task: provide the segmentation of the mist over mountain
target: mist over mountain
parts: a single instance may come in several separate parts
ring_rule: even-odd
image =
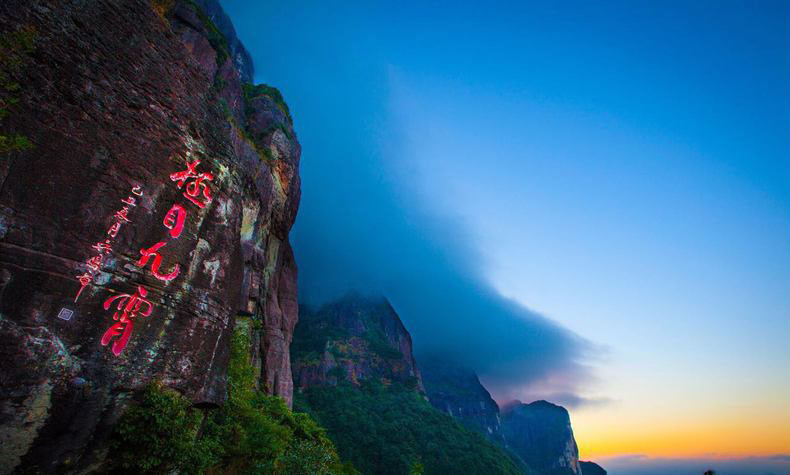
[[[308,151],[310,142],[321,143],[321,153],[313,153],[304,161],[302,177],[304,190],[300,213],[294,228],[294,245],[299,264],[300,301],[316,306],[343,295],[352,290],[375,295],[387,295],[412,333],[417,356],[439,353],[477,371],[497,398],[511,399],[528,392],[534,398],[556,393],[577,394],[579,383],[587,382],[590,375],[585,363],[596,354],[595,345],[538,313],[500,296],[484,278],[484,259],[462,221],[456,217],[440,214],[425,193],[414,189],[407,178],[408,161],[360,143],[331,137],[334,132],[340,133],[340,125],[330,123],[299,136]],[[363,118],[380,116],[380,106],[367,102],[366,91],[357,91],[360,98],[353,106],[357,111],[345,120],[343,127],[365,127]],[[337,96],[315,98],[327,109],[331,109]],[[392,170],[391,179],[382,179],[386,170]],[[339,84],[339,94],[348,93]]]

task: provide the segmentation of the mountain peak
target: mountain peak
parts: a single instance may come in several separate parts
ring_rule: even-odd
[[[420,369],[430,403],[436,408],[447,413],[465,426],[481,433],[490,439],[502,443],[500,432],[500,419],[499,408],[489,393],[480,382],[476,373],[469,369],[457,366],[435,355],[420,359]]]
[[[334,385],[346,380],[359,385],[363,380],[376,379],[385,383],[398,382],[422,391],[422,381],[413,356],[411,336],[388,300],[380,296],[370,296],[352,292],[332,302],[327,303],[314,311],[307,307],[302,307],[299,323],[295,330],[295,338],[291,350],[294,362],[293,369],[295,384],[301,388],[319,385]]]
[[[579,467],[578,450],[571,425],[569,414],[564,407],[543,400],[539,400],[528,404],[520,403],[508,405],[508,410],[502,412],[502,431],[508,447],[538,471],[572,475],[578,475],[582,473]]]

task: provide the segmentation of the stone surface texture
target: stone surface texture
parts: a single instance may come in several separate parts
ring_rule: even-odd
[[[19,102],[11,106],[2,128],[28,137],[35,147],[0,157],[0,380],[0,474],[21,470],[74,473],[101,472],[107,454],[107,437],[120,414],[139,389],[156,379],[184,394],[198,405],[217,406],[226,399],[226,375],[230,338],[237,314],[255,320],[259,329],[255,358],[260,367],[260,386],[290,402],[293,388],[288,348],[298,316],[295,260],[288,237],[297,212],[300,194],[299,166],[300,150],[287,109],[264,93],[245,97],[243,84],[253,76],[249,56],[234,36],[223,46],[194,4],[179,1],[165,11],[144,0],[6,0],[0,3],[0,31],[33,30],[36,44],[12,79],[20,83]],[[113,310],[102,307],[109,297],[133,293],[142,284],[153,307],[151,316],[137,318],[129,345],[117,356],[99,341],[113,321]],[[75,301],[87,260],[98,253],[91,246],[108,238],[107,232],[134,185],[143,189],[93,280]],[[203,209],[192,203],[169,177],[199,159],[198,171],[214,174],[208,183],[213,199]],[[180,268],[178,276],[167,282],[153,277],[151,263],[139,267],[140,251],[162,241],[160,273]],[[187,211],[182,235],[172,238],[163,222],[173,203]],[[216,0],[199,2],[226,32],[233,29]]]
[[[566,408],[541,400],[529,404],[515,403],[507,407],[502,413],[502,432],[507,447],[534,469],[543,474],[552,475],[581,475],[578,457],[578,450],[571,426],[570,418]]]
[[[436,408],[447,413],[465,426],[485,435],[490,439],[496,442],[503,442],[500,430],[500,412],[498,406],[489,393],[481,383],[477,375],[471,370],[453,365],[434,357],[426,357],[420,359],[419,365],[428,398],[431,404]]]

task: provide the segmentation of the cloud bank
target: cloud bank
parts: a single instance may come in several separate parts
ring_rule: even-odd
[[[344,91],[342,84],[332,83],[342,90],[330,95],[312,97],[314,110],[342,111],[342,119],[320,121],[318,117],[306,116],[304,125],[297,124],[303,146],[302,174],[303,184],[302,205],[292,236],[299,268],[301,300],[314,306],[353,290],[388,297],[412,334],[417,356],[435,354],[476,370],[498,400],[548,397],[553,394],[565,394],[564,402],[579,403],[578,388],[589,381],[590,370],[585,364],[595,352],[594,345],[552,321],[499,295],[483,278],[483,259],[475,244],[474,232],[448,210],[437,211],[430,189],[418,188],[410,179],[410,162],[398,156],[405,133],[387,109],[361,91]],[[343,97],[356,97],[353,103],[337,100]]]

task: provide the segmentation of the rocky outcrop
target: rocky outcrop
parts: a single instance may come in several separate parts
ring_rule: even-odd
[[[597,464],[593,462],[587,461],[580,461],[579,464],[581,471],[582,475],[607,475],[607,471]]]
[[[195,2],[208,17],[222,34],[227,42],[229,51],[233,61],[235,68],[238,72],[242,81],[248,83],[253,83],[254,69],[253,62],[250,54],[237,36],[234,25],[217,0],[195,0]]]
[[[500,409],[473,371],[459,367],[440,358],[434,356],[420,358],[420,368],[429,401],[435,407],[449,414],[463,425],[486,436],[492,441],[507,448],[535,472],[544,475],[580,475],[582,471],[568,413],[564,408],[544,401],[537,401],[530,404],[523,404],[517,401]],[[593,467],[599,467],[591,462],[585,462],[592,474],[597,474]]]
[[[502,413],[502,432],[508,448],[534,469],[545,475],[578,475],[582,472],[579,467],[578,450],[571,427],[569,414],[565,408],[544,401],[538,401],[528,404],[517,402],[507,407]]]
[[[431,404],[436,408],[447,413],[465,426],[485,435],[496,442],[503,442],[500,430],[500,412],[498,406],[489,393],[480,382],[478,376],[471,370],[454,365],[434,356],[421,358],[419,365],[428,398]]]
[[[259,330],[258,353],[262,387],[291,401],[292,387],[288,347],[298,315],[295,260],[287,237],[298,208],[300,188],[298,171],[300,152],[287,108],[274,88],[246,86],[245,58],[194,3],[186,1],[112,0],[73,1],[9,0],[0,3],[0,32],[24,31],[33,38],[33,48],[15,56],[10,81],[20,87],[0,89],[0,104],[4,106],[3,132],[26,137],[33,146],[0,157],[0,356],[0,474],[22,466],[35,471],[101,471],[108,454],[106,440],[116,419],[136,391],[155,379],[205,406],[221,405],[226,396],[226,371],[232,327],[239,311],[250,316]],[[222,11],[216,0],[201,3]]]
[[[423,392],[422,380],[413,355],[411,337],[393,308],[385,298],[372,298],[359,295],[350,295],[335,302],[327,304],[314,312],[303,308],[295,333],[292,351],[294,382],[301,389],[313,386],[335,385],[344,379],[356,385],[365,380],[375,379],[384,383],[397,382]]]

